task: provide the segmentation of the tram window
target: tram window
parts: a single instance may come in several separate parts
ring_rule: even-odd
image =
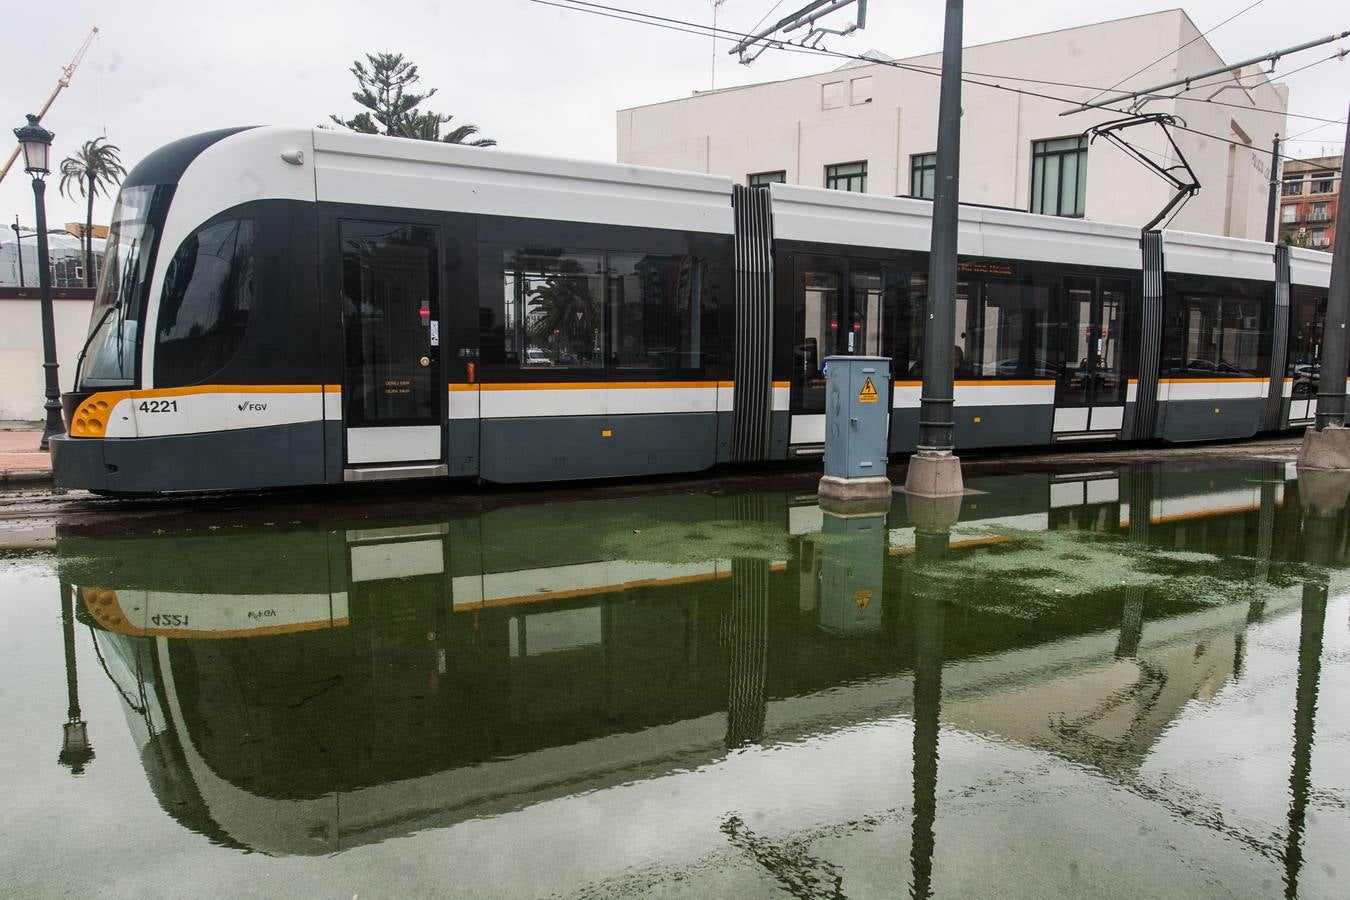
[[[1012,378],[1056,378],[1057,367],[1053,361],[1055,328],[1051,318],[1052,290],[1047,284],[992,282],[959,282],[957,290],[957,323],[966,322],[965,331],[958,334],[955,368],[957,377]]]
[[[1171,374],[1186,377],[1254,377],[1266,374],[1269,366],[1269,336],[1264,327],[1259,299],[1210,295],[1183,294],[1180,312],[1174,318],[1169,333],[1163,368]]]
[[[241,346],[253,303],[254,291],[254,226],[251,218],[216,223],[197,230],[182,243],[167,267],[159,317],[155,363],[156,386],[198,384],[225,366]]]
[[[504,256],[504,364],[533,370],[560,367],[572,369],[604,369],[605,319],[603,313],[604,267],[601,253],[526,248]]]
[[[924,274],[899,272],[896,276],[895,288],[886,292],[884,300],[882,344],[882,354],[893,359],[893,377],[904,379],[922,377],[921,357],[923,344],[923,326],[927,297],[927,278]]]
[[[701,370],[705,328],[703,321],[708,272],[706,261],[684,255],[623,254],[608,254],[609,288],[611,301],[613,345],[610,360],[617,368],[633,370]]]
[[[1321,345],[1327,306],[1327,293],[1322,291],[1296,287],[1292,290],[1290,328],[1285,377],[1293,379],[1292,392],[1296,397],[1308,397],[1316,395],[1319,383]]]

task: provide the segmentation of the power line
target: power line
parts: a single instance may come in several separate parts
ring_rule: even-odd
[[[716,40],[739,41],[751,35],[722,28],[712,28],[696,23],[579,0],[530,0],[540,4],[705,37],[711,34]],[[1076,101],[1001,85],[975,81],[976,77],[991,78],[1100,92],[1097,96],[1110,90],[1082,84],[966,70],[962,77],[964,82],[1071,104]],[[789,52],[806,53],[881,65],[933,76],[939,74],[937,67],[880,59],[834,51],[821,47],[812,48],[795,46],[781,41],[767,40],[774,48]],[[1213,105],[1334,124],[1336,120],[1308,115],[1176,94],[1160,98],[1196,103],[1209,103]],[[1296,69],[1282,76],[1287,77],[1344,55],[1338,53]],[[1231,79],[1196,84],[1193,89],[1224,84]],[[1253,73],[1233,80],[1238,81],[1266,73]],[[1112,109],[1123,114],[1127,114],[1125,110]]]
[[[534,3],[697,35],[704,38],[712,33],[716,40],[738,41],[752,36],[724,28],[712,28],[695,23],[582,0],[529,0]],[[817,47],[801,47],[770,39],[771,48],[791,52],[819,55],[885,66],[932,76],[939,74],[929,67],[890,60],[884,60]],[[1053,95],[1012,87],[963,75],[962,81],[970,84],[1055,102],[1073,104],[1080,102]],[[1271,151],[1242,142],[1178,124],[1171,127],[1234,146],[1245,147],[1257,153],[1273,155]],[[1102,105],[1101,109],[1129,116],[1129,111]],[[1344,120],[1325,122],[1300,134],[1331,124],[1345,124]],[[1057,82],[1058,85],[1089,90],[1094,88]],[[1023,80],[1012,76],[987,75],[981,77],[1004,78],[1011,80]],[[1177,98],[1200,102],[1217,102],[1188,98]],[[1282,159],[1289,160],[1293,158],[1280,155]],[[1327,62],[1332,56],[1317,62]]]
[[[1124,77],[1110,87],[1100,91],[1086,102],[1090,103],[1105,94],[1115,90],[1123,83],[1177,53],[1241,15],[1265,1],[1257,0],[1255,2],[1241,10],[1177,48],[1172,50],[1138,70]]]
[[[786,0],[777,0],[771,8],[752,26],[748,30],[749,32],[753,32],[761,26],[782,4]]]

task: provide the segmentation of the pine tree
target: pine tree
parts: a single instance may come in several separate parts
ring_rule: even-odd
[[[350,70],[358,82],[359,90],[353,92],[352,97],[365,110],[349,118],[333,115],[329,117],[336,123],[357,132],[480,146],[494,146],[497,141],[486,138],[466,139],[478,133],[477,126],[463,123],[443,136],[441,126],[450,122],[454,116],[417,110],[418,104],[437,93],[435,88],[419,94],[410,89],[421,80],[417,66],[397,53],[367,53],[365,63],[356,60]]]

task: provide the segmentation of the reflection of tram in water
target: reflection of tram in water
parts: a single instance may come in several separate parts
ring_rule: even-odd
[[[889,450],[899,455],[915,447],[930,211],[928,202],[782,185],[752,191],[715,176],[535,158],[498,151],[334,132],[269,127],[218,131],[177,141],[149,155],[123,183],[76,389],[64,398],[70,434],[53,443],[57,483],[112,492],[247,488],[446,475],[523,482],[697,471],[725,462],[783,459],[820,453],[824,439],[822,361],[831,354],[882,354],[894,360]],[[955,402],[957,446],[973,449],[1091,440],[1202,440],[1245,437],[1310,421],[1329,275],[1326,253],[1169,231],[1144,236],[1129,227],[972,206],[961,210]]]
[[[717,763],[738,746],[794,741],[901,714],[921,715],[912,673],[929,648],[912,570],[913,532],[900,509],[866,527],[830,520],[809,497],[676,496],[506,508],[441,522],[358,523],[349,528],[199,534],[61,538],[62,571],[124,700],[155,793],[170,815],[218,840],[274,854],[324,854],[418,830]],[[1033,628],[979,598],[952,597],[938,646],[944,723],[1038,747],[1109,771],[1136,767],[1185,702],[1209,694],[1240,669],[1250,605],[1155,602],[1123,587],[1084,603],[1041,610]],[[1298,526],[1285,512],[1283,467],[1243,467],[1156,478],[1145,470],[1071,477],[1017,476],[1018,487],[975,497],[951,543],[952,560],[1012,551],[1029,534],[1072,531],[1150,541],[1169,548],[1250,557],[1252,582],[1278,574],[1282,532]],[[1297,587],[1260,592],[1263,616],[1295,608]],[[1234,547],[1234,531],[1249,531],[1251,546]],[[668,559],[646,548],[679,543]]]

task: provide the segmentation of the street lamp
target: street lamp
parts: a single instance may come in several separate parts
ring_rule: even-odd
[[[48,450],[50,436],[64,433],[60,401],[51,282],[45,203],[45,177],[50,173],[49,158],[53,133],[41,127],[37,115],[27,114],[28,124],[14,130],[23,152],[26,172],[31,176],[35,200],[41,313],[42,320],[45,385],[45,423],[39,449]]]

